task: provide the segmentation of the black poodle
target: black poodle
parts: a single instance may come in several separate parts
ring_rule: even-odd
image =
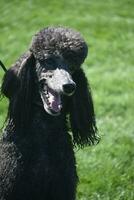
[[[78,179],[76,171],[76,163],[73,148],[75,146],[83,147],[87,145],[94,144],[98,139],[93,103],[91,95],[91,91],[88,85],[87,80],[81,66],[87,55],[88,49],[84,40],[79,33],[67,28],[57,27],[49,27],[40,31],[34,36],[29,49],[6,73],[4,77],[1,89],[2,94],[9,98],[9,105],[6,126],[2,137],[0,141],[0,200],[75,200],[76,190]]]

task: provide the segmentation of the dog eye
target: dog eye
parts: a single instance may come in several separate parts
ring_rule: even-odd
[[[55,60],[52,58],[48,58],[45,60],[45,64],[51,66],[53,66],[55,64]]]
[[[43,68],[42,71],[43,73],[47,73],[48,70],[45,68]]]
[[[48,74],[48,77],[51,78],[52,78],[52,74]]]
[[[46,80],[48,78],[52,78],[53,77],[53,73],[50,71],[48,72],[45,73]]]

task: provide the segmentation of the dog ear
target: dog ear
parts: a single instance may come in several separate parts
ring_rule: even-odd
[[[94,107],[91,92],[90,86],[89,88],[88,83],[86,76],[85,78],[85,74],[82,69],[80,69],[74,73],[72,77],[76,84],[76,89],[75,93],[72,97],[72,100],[70,104],[70,121],[73,137],[74,145],[77,145],[81,147],[88,145],[94,144],[97,140],[98,142],[97,131],[96,122],[95,118]]]
[[[34,73],[35,59],[32,53],[30,53],[20,62],[20,66],[17,66],[18,71],[16,72],[18,73],[14,73],[16,66],[12,68],[6,76],[5,76],[3,84],[3,93],[7,96],[8,96],[10,100],[9,103],[8,118],[12,120],[13,120],[15,127],[16,128],[23,131],[27,126],[29,123],[30,118],[31,114],[32,104],[33,91],[34,87]],[[10,77],[13,75],[15,77]]]
[[[19,83],[18,72],[18,67],[14,66],[15,67],[11,67],[5,74],[3,78],[1,89],[1,94],[6,96],[6,97],[10,99],[16,92],[19,87]]]

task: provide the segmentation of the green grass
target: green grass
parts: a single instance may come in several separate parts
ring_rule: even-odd
[[[133,138],[134,130],[133,126],[134,122],[134,109],[133,105],[134,99],[134,56],[133,52],[134,46],[134,0],[73,0],[69,1],[61,0],[39,0],[25,0],[21,1],[17,0],[0,0],[0,59],[4,62],[6,66],[10,66],[18,57],[22,53],[26,50],[33,34],[41,28],[45,26],[54,25],[62,25],[71,27],[80,31],[89,45],[89,56],[83,66],[86,72],[92,87],[95,105],[98,126],[100,134],[102,138],[100,144],[96,146],[83,149],[83,150],[76,151],[78,170],[80,181],[78,188],[77,200],[134,200],[134,172],[133,168],[134,164],[134,136]],[[1,127],[6,115],[7,104],[4,99],[0,104],[0,125]],[[0,69],[0,80],[4,72]]]

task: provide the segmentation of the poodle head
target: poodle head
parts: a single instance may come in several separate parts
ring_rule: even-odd
[[[33,38],[32,43],[30,49],[36,61],[35,67],[36,69],[36,73],[38,81],[40,95],[42,100],[45,111],[51,115],[56,116],[60,114],[62,109],[62,97],[63,95],[67,96],[71,96],[75,91],[76,85],[72,78],[72,74],[79,69],[84,60],[87,55],[87,46],[84,40],[80,35],[80,34],[70,29],[58,27],[56,28],[50,27],[42,30],[36,34]]]

